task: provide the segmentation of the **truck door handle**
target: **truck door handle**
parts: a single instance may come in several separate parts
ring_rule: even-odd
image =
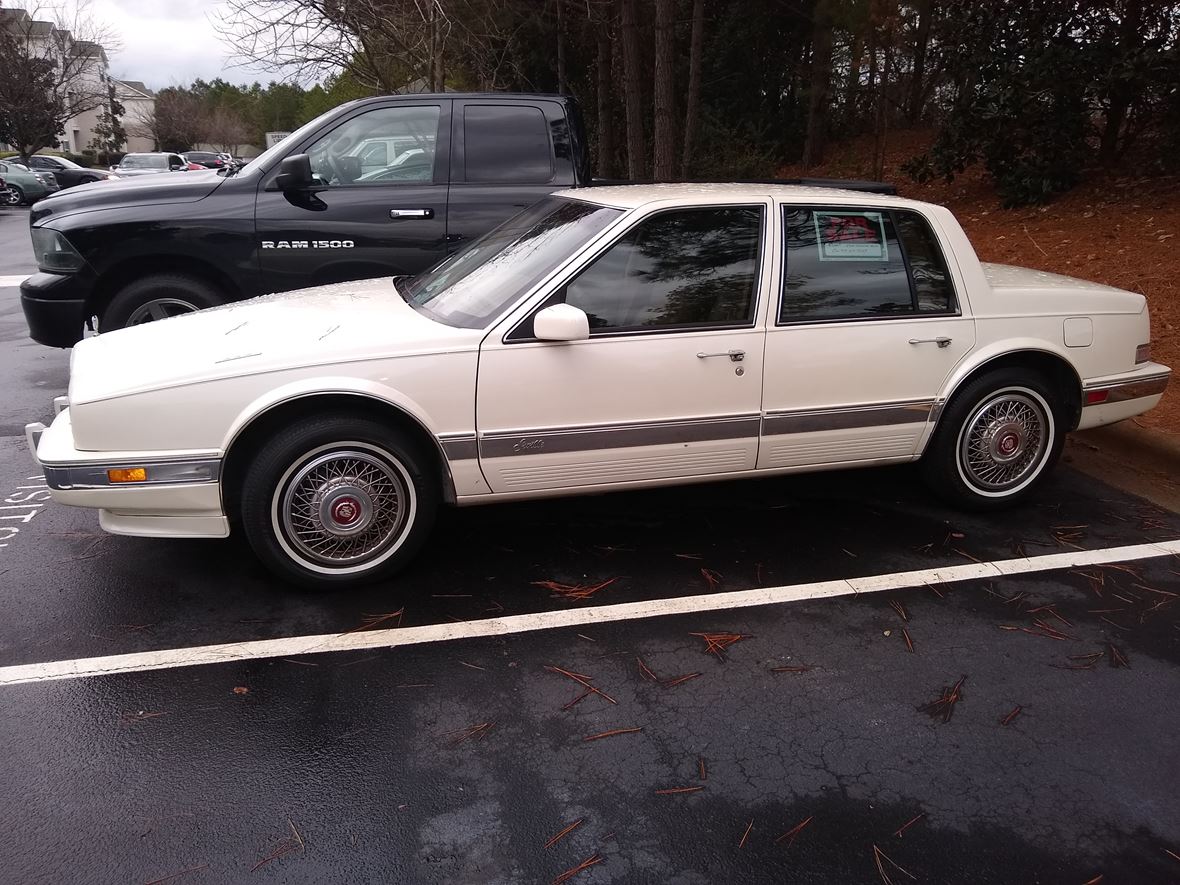
[[[926,343],[934,343],[940,348],[946,348],[952,343],[952,339],[950,337],[940,336],[935,338],[923,339],[913,338],[909,339],[909,344],[916,345]]]
[[[733,362],[740,362],[744,360],[745,355],[745,351],[735,349],[730,351],[712,353],[698,352],[696,355],[698,359],[705,359],[715,357],[727,357]]]
[[[389,211],[391,219],[414,218],[429,219],[434,217],[434,210],[429,208],[411,209],[413,208],[396,208]]]

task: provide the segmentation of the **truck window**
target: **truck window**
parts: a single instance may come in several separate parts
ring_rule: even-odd
[[[464,169],[466,182],[548,183],[554,174],[548,127],[542,109],[526,106],[470,105],[464,108]]]
[[[399,106],[374,109],[347,120],[313,143],[308,149],[314,174],[328,186],[375,186],[411,182],[429,182],[433,180],[434,161],[441,111],[438,106]]]

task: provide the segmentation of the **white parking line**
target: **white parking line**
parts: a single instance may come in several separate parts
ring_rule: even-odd
[[[18,287],[30,274],[24,274],[22,275],[16,275],[0,276],[0,288],[11,287]]]
[[[349,633],[281,638],[0,667],[0,686],[147,671],[257,659],[382,648],[512,634],[680,614],[698,613],[775,604],[818,598],[867,593],[984,578],[992,578],[1180,554],[1179,540],[960,565],[840,580],[609,605],[471,621]]]

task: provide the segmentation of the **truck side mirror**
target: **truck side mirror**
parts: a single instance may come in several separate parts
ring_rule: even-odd
[[[280,166],[280,174],[275,178],[275,183],[280,191],[293,191],[306,189],[312,187],[314,183],[310,158],[307,154],[296,154],[283,159]]]

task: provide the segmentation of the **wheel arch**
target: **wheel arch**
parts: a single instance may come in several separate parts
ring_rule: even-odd
[[[224,454],[221,478],[223,511],[232,519],[236,517],[245,472],[253,455],[277,429],[301,418],[334,410],[343,410],[378,420],[404,432],[420,443],[440,481],[444,502],[454,504],[456,496],[450,465],[438,438],[411,409],[371,392],[344,389],[295,392],[248,411],[248,416],[232,429],[223,448]]]
[[[216,288],[231,302],[242,298],[240,289],[229,275],[212,264],[192,256],[175,254],[152,254],[127,257],[102,273],[86,304],[86,316],[100,315],[119,291],[135,280],[158,274],[185,275],[195,277]]]
[[[938,418],[924,442],[924,450],[933,437],[945,408],[964,387],[987,373],[1006,368],[1018,368],[1037,372],[1048,380],[1060,397],[1060,402],[1065,414],[1065,432],[1075,429],[1080,419],[1082,404],[1082,380],[1076,369],[1064,355],[1043,346],[1030,345],[989,355],[969,366],[961,367],[947,386]]]

